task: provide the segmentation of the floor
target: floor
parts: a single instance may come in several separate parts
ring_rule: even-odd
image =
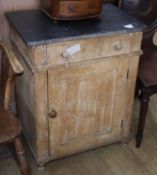
[[[131,138],[129,144],[125,145],[120,143],[103,147],[98,149],[86,152],[76,155],[58,160],[57,161],[53,161],[46,165],[45,170],[39,170],[36,166],[32,157],[29,155],[29,160],[31,165],[32,171],[32,175],[157,175],[157,133],[154,132],[154,127],[156,126],[153,121],[148,121],[146,126],[145,135],[142,146],[140,149],[135,148],[135,139],[134,139],[137,117],[138,116],[139,104],[137,100],[135,102],[133,114],[133,125],[131,133]],[[0,175],[20,175],[18,167],[15,162],[11,157],[0,162]],[[151,115],[150,113],[147,115]]]

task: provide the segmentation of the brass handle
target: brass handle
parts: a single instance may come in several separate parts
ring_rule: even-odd
[[[119,43],[114,46],[115,50],[119,51],[120,50],[123,48],[122,43]]]
[[[49,117],[52,118],[56,118],[57,117],[57,113],[53,108],[49,113]]]
[[[70,5],[69,8],[69,9],[72,13],[76,8],[74,5]]]

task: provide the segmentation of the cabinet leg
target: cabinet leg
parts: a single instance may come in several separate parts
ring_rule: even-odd
[[[125,146],[127,146],[129,142],[129,138],[125,138],[124,141],[123,139],[121,143]]]
[[[15,138],[14,143],[14,144],[16,152],[17,159],[20,167],[21,173],[23,175],[31,175],[31,171],[28,163],[25,156],[25,151],[20,138],[19,137]]]
[[[38,164],[37,166],[38,170],[42,170],[41,171],[45,169],[45,164]]]
[[[140,98],[140,104],[141,102],[140,107],[140,111],[139,120],[137,132],[136,137],[136,147],[139,148],[141,144],[142,141],[144,128],[146,119],[147,111],[148,111],[149,97],[150,96],[146,95],[142,92]]]

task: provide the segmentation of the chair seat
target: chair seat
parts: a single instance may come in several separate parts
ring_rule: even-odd
[[[138,78],[143,84],[145,87],[156,86],[157,86],[157,48],[152,47],[150,48],[145,48],[144,51],[144,55],[142,55],[139,63],[139,67]]]
[[[4,111],[1,107],[0,109],[0,143],[3,143],[8,142],[15,138],[16,136],[20,134],[21,130],[21,126],[19,120],[12,114],[6,111]]]

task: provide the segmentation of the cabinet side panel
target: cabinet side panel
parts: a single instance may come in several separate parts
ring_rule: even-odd
[[[130,62],[128,70],[129,70],[128,78],[126,86],[126,100],[125,105],[126,103],[125,113],[124,118],[125,116],[124,121],[125,121],[122,133],[122,137],[125,139],[123,140],[128,139],[129,134],[130,130],[131,118],[132,112],[132,108],[134,99],[135,87],[137,75],[138,65],[139,60],[139,56],[135,56],[137,57],[130,58]]]
[[[49,148],[48,145],[48,129],[47,106],[47,72],[45,71],[46,72],[41,72],[35,73],[35,85],[34,89],[35,97],[35,116],[37,132],[37,161],[39,164],[43,164],[41,163],[44,162],[48,161]]]
[[[124,142],[126,140],[127,142],[130,130],[131,121],[132,109],[134,98],[135,88],[137,76],[138,67],[139,59],[139,55],[132,57],[131,55],[130,58],[128,69],[129,72],[126,87],[126,97],[125,102],[126,106],[125,110],[124,121],[125,121],[122,130],[122,137],[124,138]],[[141,46],[142,37],[142,33],[140,32],[132,34],[135,37],[132,37],[131,42],[131,47],[132,53],[135,50],[140,50]]]
[[[36,142],[37,138],[36,134],[36,127],[34,115],[35,111],[33,110],[35,109],[34,104],[34,77],[30,70],[29,70],[27,66],[21,58],[21,56],[17,51],[15,48],[14,51],[19,59],[24,69],[24,73],[22,76],[18,77],[17,76],[16,85],[16,95],[17,109],[17,113],[21,121],[22,125],[23,132],[27,142],[33,153],[34,155],[38,154],[36,153],[37,147]]]
[[[33,52],[32,48],[27,46],[23,41],[19,35],[12,26],[11,29],[11,33],[10,38],[11,36],[11,41],[13,44],[25,58],[26,56],[28,60],[26,61],[31,62],[29,63],[33,65],[34,63],[33,56]],[[20,45],[20,50],[19,48]]]
[[[24,130],[24,134],[27,141],[36,160],[38,164],[49,161],[48,160],[48,136],[47,109],[47,72],[41,72],[33,73],[33,68],[34,68],[32,64],[28,64],[28,60],[33,58],[31,54],[33,53],[34,48],[32,49],[27,47],[23,42],[17,35],[17,38],[12,38],[12,45],[14,49],[14,51],[19,59],[24,69],[24,74],[20,77],[18,78],[16,83],[17,95],[17,99],[18,113],[21,119],[23,126]],[[20,40],[20,44],[21,48],[19,50],[17,44]]]

